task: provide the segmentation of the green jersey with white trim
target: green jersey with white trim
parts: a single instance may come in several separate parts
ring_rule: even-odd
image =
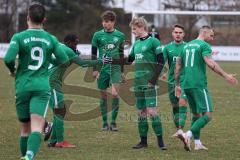
[[[132,48],[131,52],[129,56],[133,57],[135,60],[135,88],[141,87],[142,86],[146,87],[148,85],[148,81],[151,79],[154,74],[156,70],[157,56],[158,54],[162,54],[162,49],[160,45],[160,41],[157,39],[149,36],[143,39],[138,39],[134,44]]]
[[[211,47],[208,43],[204,41],[199,39],[196,39],[188,43],[184,46],[183,50],[179,56],[182,58],[182,67],[184,67],[185,73],[184,82],[183,87],[184,85],[184,89],[195,88],[197,88],[202,89],[207,88],[207,83],[206,68],[206,64],[204,60],[205,55],[206,56],[210,56],[212,55],[212,51]]]
[[[112,32],[105,32],[103,28],[101,31],[95,32],[92,41],[92,46],[97,47],[99,52],[99,54],[98,59],[102,59],[104,55],[105,56],[111,57],[115,59],[119,59],[120,57],[120,50],[122,49],[124,41],[125,41],[125,35],[121,32],[116,29]],[[103,64],[102,69],[108,72],[112,69],[120,69],[120,65]]]
[[[167,60],[169,68],[168,75],[168,83],[171,84],[175,84],[175,80],[174,73],[175,66],[178,55],[182,52],[183,47],[185,46],[186,42],[178,43],[177,43],[174,41],[171,42],[164,46],[163,51],[164,59],[165,63]],[[182,67],[180,77],[180,81],[183,81],[184,77],[184,70]]]
[[[49,81],[48,67],[50,62],[52,53],[54,53],[56,58],[59,63],[63,63],[67,61],[67,58],[63,51],[62,51],[58,41],[55,37],[42,29],[27,29],[27,30],[14,34],[11,40],[9,48],[4,59],[6,64],[11,71],[15,64],[15,59],[18,54],[18,64],[15,81],[16,93],[27,91],[43,91],[50,90]]]

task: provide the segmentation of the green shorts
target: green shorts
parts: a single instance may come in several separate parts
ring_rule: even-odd
[[[47,112],[50,95],[50,92],[48,91],[27,91],[25,92],[17,93],[16,96],[16,109],[18,118],[20,122],[26,122],[30,121],[30,114],[36,114],[45,118]]]
[[[168,93],[169,99],[172,104],[177,104],[179,100],[180,99],[176,97],[175,94],[175,84],[168,84]],[[184,88],[183,90],[181,85],[181,90],[182,88],[181,93],[181,97],[179,98],[186,100],[187,102],[187,97],[184,91]]]
[[[137,109],[142,110],[140,109],[144,109],[148,107],[156,107],[157,105],[157,89],[153,87],[142,87],[135,89],[134,93],[135,91],[136,105]]]
[[[105,90],[113,84],[117,84],[121,83],[122,80],[121,73],[120,71],[110,72],[111,73],[105,72],[104,70],[100,72],[100,75],[97,81],[97,83],[98,89],[103,90]]]
[[[51,96],[49,104],[52,109],[57,108],[63,108],[64,106],[64,94],[61,92],[54,90],[56,89],[51,89]]]
[[[213,112],[213,108],[210,96],[208,90],[209,89],[202,89],[194,88],[192,89],[185,89],[185,91],[188,101],[190,107],[193,113],[198,113]]]

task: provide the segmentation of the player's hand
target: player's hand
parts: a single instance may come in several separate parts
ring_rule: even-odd
[[[179,98],[180,98],[181,94],[181,87],[179,86],[175,86],[175,96]]]
[[[238,80],[234,77],[236,77],[236,74],[227,74],[225,77],[225,78],[230,84],[234,85],[238,84]]]
[[[112,60],[113,62],[112,57],[110,57],[104,56],[102,60],[103,64],[112,64]]]
[[[125,83],[126,82],[126,78],[124,73],[122,73],[121,76],[122,80],[121,83]]]
[[[16,72],[15,71],[13,72],[9,72],[9,75],[14,78],[16,76]]]
[[[98,79],[99,77],[99,72],[97,71],[93,71],[93,74],[92,74],[95,79]]]

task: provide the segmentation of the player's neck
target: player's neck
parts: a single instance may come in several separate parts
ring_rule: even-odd
[[[40,24],[28,23],[28,28],[31,29],[42,29],[43,28],[43,24]]]
[[[204,41],[204,37],[200,35],[197,37],[197,39],[202,40]]]
[[[176,44],[180,44],[183,43],[183,40],[179,41],[174,40],[174,41]]]
[[[106,32],[112,32],[116,29],[114,28],[112,28],[107,30],[105,29],[103,30]]]

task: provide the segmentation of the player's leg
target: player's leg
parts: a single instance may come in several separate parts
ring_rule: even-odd
[[[163,132],[162,125],[160,117],[157,113],[157,108],[156,110],[157,102],[157,92],[155,88],[151,87],[145,91],[145,97],[147,109],[147,112],[150,116],[152,123],[152,127],[157,137],[158,147],[159,145],[160,149],[165,150],[167,149],[164,144],[163,137]]]
[[[39,149],[41,142],[41,138],[42,134],[41,133],[44,126],[46,113],[47,113],[49,99],[50,97],[50,92],[46,91],[37,91],[35,92],[31,92],[30,106],[31,122],[31,133],[29,136],[27,148],[26,157],[31,160],[34,156],[35,157]]]
[[[168,96],[172,106],[172,114],[174,123],[176,127],[177,128],[178,128],[178,124],[179,110],[178,98],[175,96],[175,85],[171,84],[168,84]]]
[[[116,83],[112,85],[112,119],[110,129],[113,131],[118,131],[117,124],[116,126],[116,121],[119,109],[119,94],[118,96],[119,91],[119,87],[120,85]]]
[[[194,135],[200,132],[201,129],[211,120],[212,114],[213,109],[211,100],[209,95],[207,89],[194,89],[194,96],[197,107],[197,113],[199,113],[203,115],[195,121],[191,127],[191,130],[193,134]]]
[[[116,125],[116,121],[119,109],[119,91],[120,83],[122,80],[121,76],[121,72],[117,70],[111,72],[114,72],[112,73],[111,74],[111,78],[110,76],[112,87],[112,119],[110,129],[113,131],[118,131],[118,129]]]
[[[55,147],[64,148],[73,148],[76,146],[69,143],[69,142],[65,140],[64,135],[64,122],[65,110],[64,95],[62,91],[57,91],[54,89],[52,94],[54,98],[54,118],[53,122],[54,128],[55,138],[53,134],[53,138],[51,140],[56,142]]]
[[[211,100],[209,95],[207,89],[191,89],[191,92],[192,98],[195,103],[196,108],[193,110],[191,111],[194,113],[201,114],[203,115],[199,118],[196,118],[195,122],[192,123],[190,130],[186,132],[186,139],[188,142],[190,138],[191,139],[192,136],[198,138],[196,137],[200,137],[200,132],[203,127],[211,120],[213,109]],[[189,100],[189,103],[191,106],[190,102]]]
[[[23,157],[24,157],[26,153],[27,149],[27,144],[29,136],[30,132],[31,134],[30,121],[29,104],[30,94],[26,92],[22,93],[20,93],[16,94],[16,106],[17,116],[19,120],[20,124],[20,133],[19,144],[22,158]]]
[[[101,72],[97,81],[98,88],[100,91],[100,97],[101,95],[100,102],[100,109],[102,117],[102,119],[103,123],[102,128],[101,130],[103,131],[107,131],[109,129],[108,120],[107,114],[108,114],[107,96],[107,91],[106,91],[109,86],[110,81],[110,77],[108,73],[102,72]]]
[[[179,101],[179,119],[178,128],[183,129],[185,125],[187,116],[187,97],[184,91],[185,90],[182,90],[181,95]],[[183,88],[182,82],[181,84],[181,88]]]
[[[195,99],[193,94],[193,90],[191,89],[185,89],[184,91],[189,103],[190,109],[192,113],[196,113],[197,111],[197,107]],[[184,142],[184,149],[187,151],[191,151],[191,147],[190,147],[192,135],[191,133],[190,135],[188,130],[186,133],[180,134],[178,136],[179,139],[182,140],[183,144]]]
[[[136,102],[136,106],[138,110],[138,130],[140,138],[140,142],[134,146],[133,145],[133,149],[140,149],[146,147],[147,147],[147,140],[148,128],[147,111],[146,107],[145,98],[144,92],[143,92],[140,90],[136,90],[135,93]]]

